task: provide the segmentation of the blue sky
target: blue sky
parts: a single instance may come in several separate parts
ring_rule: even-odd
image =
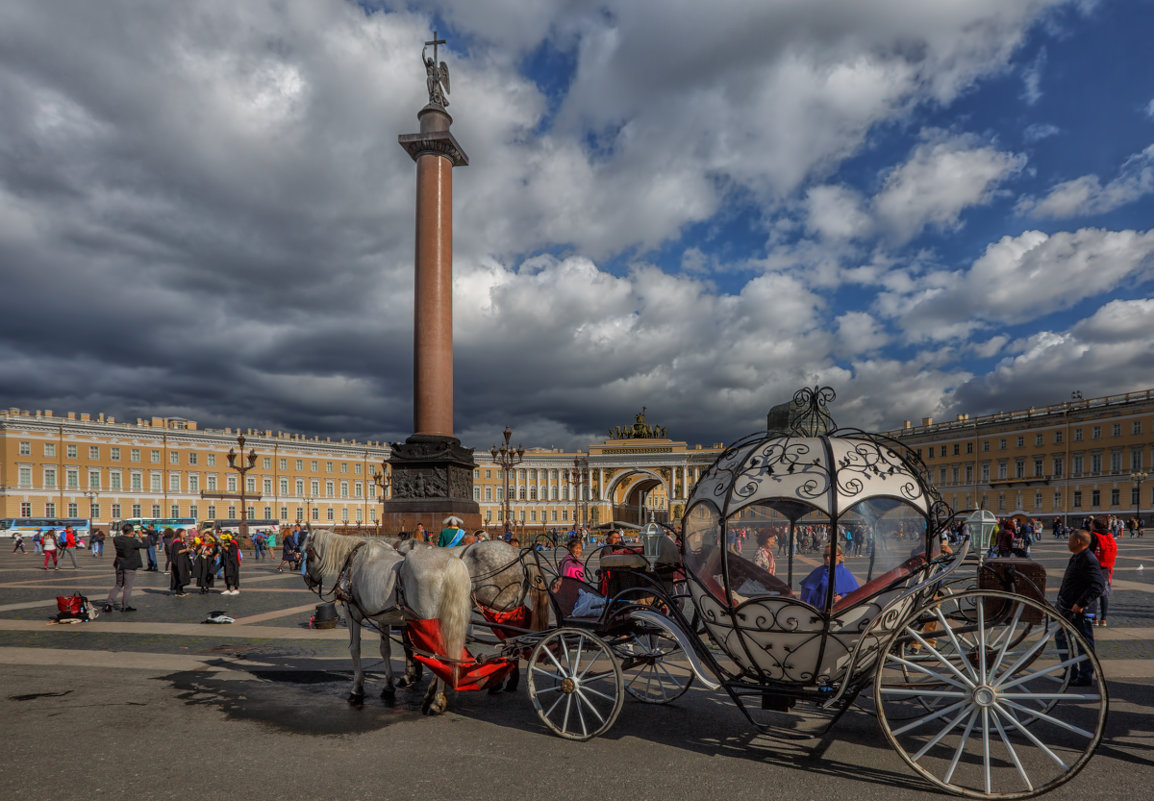
[[[833,385],[838,422],[870,428],[1038,405],[1150,387],[1154,332],[1154,72],[1150,68],[1154,2],[739,0],[705,5],[687,0],[538,4],[508,0],[351,3],[344,0],[212,1],[169,7],[18,0],[0,7],[0,100],[10,112],[0,135],[0,262],[13,303],[0,323],[0,380],[9,406],[132,416],[181,415],[209,424],[395,440],[411,433],[412,163],[396,144],[426,100],[420,46],[437,29],[452,76],[449,110],[471,165],[454,172],[456,431],[466,444],[485,449],[508,423],[528,445],[571,447],[597,440],[646,405],[651,419],[692,444],[728,441],[762,425],[766,410],[803,385]]]

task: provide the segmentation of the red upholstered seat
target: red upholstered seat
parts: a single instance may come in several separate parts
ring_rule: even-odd
[[[916,569],[926,562],[924,555],[920,554],[907,560],[900,565],[876,577],[843,597],[833,605],[833,613],[836,614],[890,588],[906,578]]]

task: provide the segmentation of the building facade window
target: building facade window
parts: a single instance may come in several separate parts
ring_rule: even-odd
[[[55,443],[44,443],[44,457],[56,457],[56,447]]]
[[[66,458],[74,459],[78,457],[78,447],[74,444],[66,445]]]
[[[18,454],[24,456],[31,455],[31,441],[20,441],[18,448]]]

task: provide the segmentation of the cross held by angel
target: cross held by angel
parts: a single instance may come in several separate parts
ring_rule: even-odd
[[[450,79],[448,65],[444,60],[437,63],[438,56],[437,49],[439,44],[444,44],[445,40],[438,39],[434,31],[434,39],[426,43],[422,50],[422,58],[427,74],[427,85],[430,103],[445,107],[450,104],[445,97],[450,91]],[[430,44],[435,49],[431,58],[427,54],[427,49]]]

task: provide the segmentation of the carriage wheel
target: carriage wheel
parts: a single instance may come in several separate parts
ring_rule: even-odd
[[[631,696],[644,703],[657,704],[667,704],[682,696],[690,687],[694,678],[693,670],[685,659],[684,651],[678,641],[669,633],[659,628],[646,626],[628,639],[614,646],[614,650],[620,660],[624,674],[624,688]]]
[[[623,702],[623,677],[621,669],[610,647],[599,637],[582,629],[564,628],[552,632],[540,640],[530,655],[527,684],[529,696],[541,720],[555,733],[565,738],[582,741],[598,736],[608,730],[616,720]]]
[[[1024,798],[1044,793],[1068,781],[1084,766],[1101,741],[1109,702],[1099,663],[1073,625],[1050,606],[1003,591],[971,590],[932,600],[892,635],[886,646],[874,680],[874,698],[882,728],[891,745],[917,773],[949,792],[976,798]],[[1094,672],[1088,686],[1077,686],[1070,677],[1087,666]],[[938,622],[931,632],[925,632],[928,619]]]

